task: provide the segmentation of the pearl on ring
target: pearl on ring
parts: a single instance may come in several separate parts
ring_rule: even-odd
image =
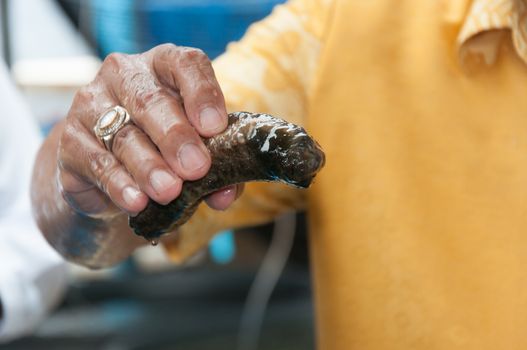
[[[98,137],[105,146],[107,150],[111,152],[113,142],[113,138],[117,132],[127,124],[131,123],[130,116],[126,109],[120,106],[114,106],[102,114],[97,121],[94,130],[95,135]]]

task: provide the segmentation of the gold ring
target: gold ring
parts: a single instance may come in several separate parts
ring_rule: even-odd
[[[127,124],[131,123],[130,116],[126,109],[120,106],[114,106],[102,114],[99,118],[94,128],[95,135],[102,141],[108,151],[112,151],[113,138],[117,132]]]

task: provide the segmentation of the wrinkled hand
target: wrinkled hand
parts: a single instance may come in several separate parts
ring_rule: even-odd
[[[58,152],[58,181],[64,198],[77,211],[93,217],[103,217],[124,212],[133,216],[145,208],[149,198],[164,205],[176,198],[180,193],[183,181],[199,179],[207,173],[211,164],[210,155],[200,137],[209,137],[223,131],[227,125],[227,115],[223,95],[208,57],[201,50],[171,45],[162,45],[142,54],[135,55],[111,54],[105,59],[99,72],[93,82],[78,91],[65,123]],[[94,133],[93,128],[100,116],[110,108],[119,104],[127,109],[133,122],[123,127],[114,137],[111,151],[107,150]],[[212,195],[206,200],[210,206],[216,209],[225,209],[236,199],[242,188],[234,185]]]

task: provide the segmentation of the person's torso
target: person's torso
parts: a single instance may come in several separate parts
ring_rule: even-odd
[[[309,110],[308,126],[326,152],[327,162],[310,194],[311,234],[319,349],[524,349],[527,345],[527,258],[527,66],[518,58],[510,44],[504,46],[494,66],[466,74],[460,67],[455,44],[461,21],[452,20],[447,1],[343,1],[338,1],[321,61],[316,88]]]

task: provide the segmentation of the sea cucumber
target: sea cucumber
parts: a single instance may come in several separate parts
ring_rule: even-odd
[[[301,127],[270,115],[245,112],[235,112],[228,115],[228,126],[224,132],[213,137],[203,140],[211,154],[212,164],[207,174],[199,180],[184,182],[181,194],[174,200],[165,206],[150,200],[146,208],[136,216],[129,218],[129,224],[136,234],[141,236],[155,243],[162,234],[172,231],[183,224],[189,219],[206,196],[228,185],[251,181],[278,181],[301,188],[307,188],[319,170],[325,165],[325,155],[317,142]]]

